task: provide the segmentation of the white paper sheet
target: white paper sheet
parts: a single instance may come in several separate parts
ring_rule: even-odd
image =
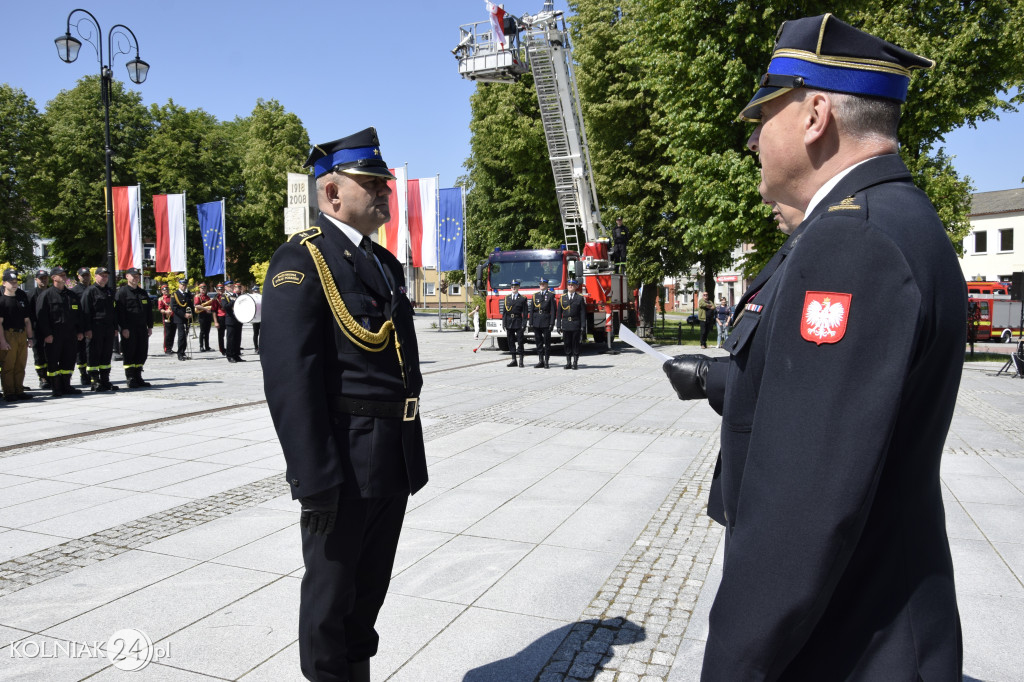
[[[634,347],[655,358],[662,363],[673,358],[653,348],[625,326],[621,326],[619,330],[619,338]]]

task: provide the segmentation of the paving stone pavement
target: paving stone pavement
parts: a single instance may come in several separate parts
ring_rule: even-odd
[[[718,442],[718,417],[704,404],[677,401],[656,363],[624,346],[618,354],[585,354],[577,371],[505,368],[506,355],[476,347],[471,334],[431,330],[431,316],[417,318],[426,382],[422,404],[431,483],[410,501],[388,599],[380,617],[381,648],[373,664],[373,679],[402,681],[529,682],[697,680],[710,607],[721,573],[721,530],[703,513]],[[233,365],[208,352],[184,363],[160,354],[155,333],[146,374],[154,389],[20,403],[0,410],[0,660],[0,680],[300,680],[296,637],[299,581],[302,571],[296,509],[283,480],[283,460],[265,405],[258,361]],[[942,479],[965,638],[965,680],[1024,680],[1024,424],[1024,381],[994,376],[998,364],[968,365],[944,457]],[[120,671],[106,657],[107,639],[124,628],[141,629],[153,642],[154,661],[138,672]]]

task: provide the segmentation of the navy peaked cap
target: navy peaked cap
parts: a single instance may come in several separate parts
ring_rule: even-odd
[[[935,66],[934,62],[845,23],[830,13],[784,22],[778,31],[776,45],[766,74],[762,77],[759,89],[736,119],[758,123],[761,118],[761,105],[795,88],[803,87],[850,94],[877,97],[900,102],[905,102],[912,69],[929,69]]]
[[[313,146],[303,167],[313,167],[315,178],[333,171],[359,175],[372,175],[395,179],[382,158],[379,146],[379,142],[375,128],[370,127],[346,137]]]

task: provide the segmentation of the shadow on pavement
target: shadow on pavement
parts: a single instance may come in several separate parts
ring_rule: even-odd
[[[463,677],[462,682],[531,682],[536,679],[563,642],[571,645],[575,644],[573,656],[583,651],[583,641],[589,644],[585,651],[594,652],[600,649],[600,656],[610,655],[614,658],[613,646],[631,644],[647,639],[644,628],[630,621],[617,618],[608,620],[588,620],[561,627],[544,635],[513,656],[469,670]],[[599,662],[582,677],[589,679],[604,669],[603,665]],[[581,638],[578,642],[566,642],[567,638],[573,639],[570,634],[581,625],[590,627],[574,635]],[[595,629],[606,630],[607,634],[603,637],[593,635]],[[566,666],[573,662],[569,659]]]

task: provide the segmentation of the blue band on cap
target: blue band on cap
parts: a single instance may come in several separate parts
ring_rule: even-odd
[[[903,75],[873,70],[824,65],[789,57],[775,57],[769,64],[768,73],[804,77],[806,87],[847,93],[881,97],[901,102],[905,101],[910,79]]]
[[[315,175],[319,176],[331,171],[334,167],[340,164],[355,162],[364,159],[375,158],[379,160],[381,157],[380,152],[378,147],[360,147],[362,148],[344,149],[327,155],[314,163]]]

